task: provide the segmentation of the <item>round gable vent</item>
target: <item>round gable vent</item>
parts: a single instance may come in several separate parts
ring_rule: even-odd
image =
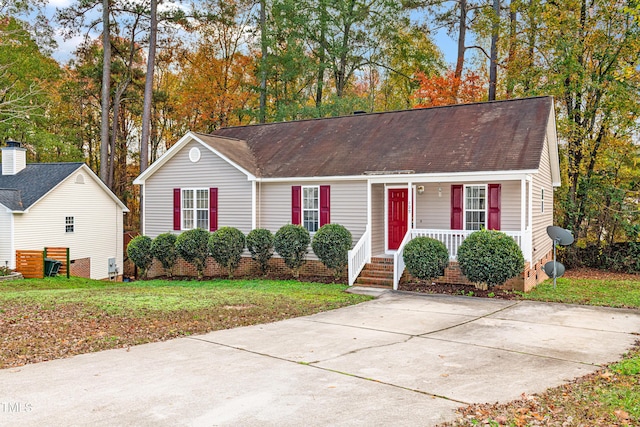
[[[78,184],[83,184],[85,183],[83,174],[79,174],[76,176],[75,183]]]
[[[189,158],[191,162],[195,163],[199,161],[201,157],[201,153],[199,148],[195,147],[194,147],[190,149],[189,154]]]

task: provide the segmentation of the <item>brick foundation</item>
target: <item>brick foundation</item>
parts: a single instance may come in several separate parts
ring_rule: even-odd
[[[91,260],[88,256],[87,258],[76,259],[70,261],[70,275],[72,276],[86,278],[90,278],[91,270]]]
[[[328,269],[319,260],[307,260],[300,270],[300,277],[333,277],[333,271]],[[251,277],[260,276],[261,272],[258,263],[249,257],[242,257],[239,265],[234,273],[234,277]],[[196,267],[179,257],[173,269],[173,276],[180,277],[197,277]],[[291,276],[291,270],[285,265],[283,259],[278,257],[272,257],[269,263],[269,274],[276,276]],[[220,267],[213,258],[209,257],[204,272],[204,277],[227,277],[226,269]],[[153,263],[147,274],[147,278],[152,278],[165,276],[165,272],[160,262],[154,259]],[[346,271],[342,278],[339,282],[347,283],[347,275]]]
[[[532,269],[529,262],[525,262],[525,268],[522,276],[513,278],[509,280],[504,284],[497,287],[501,289],[515,290],[528,292],[534,288],[535,286],[548,278],[542,269],[545,263],[553,259],[553,252],[551,251],[544,257],[535,263]],[[474,285],[462,273],[458,263],[453,260],[445,270],[445,274],[434,281],[436,282],[453,284]],[[412,280],[411,275],[406,270],[400,282]]]
[[[553,259],[552,251],[535,263],[532,269],[528,262],[525,263],[525,269],[521,277],[512,278],[498,288],[502,289],[509,289],[527,292],[549,277],[541,270],[545,263]],[[457,262],[453,261],[446,269],[444,275],[434,281],[443,283],[473,285],[470,281],[463,275]],[[300,277],[332,277],[334,273],[317,260],[307,260],[300,271]],[[260,275],[259,264],[249,257],[243,257],[233,277],[255,277]],[[173,276],[182,277],[197,277],[196,267],[179,257],[173,269]],[[280,257],[273,257],[269,263],[269,274],[276,276],[291,276],[291,272]],[[226,270],[220,268],[213,258],[209,257],[206,265],[204,277],[227,277]],[[148,279],[165,276],[165,272],[160,263],[155,258],[147,274]],[[400,282],[411,280],[410,274],[406,270]],[[345,272],[339,283],[347,283],[347,273]],[[74,270],[72,263],[72,276]]]

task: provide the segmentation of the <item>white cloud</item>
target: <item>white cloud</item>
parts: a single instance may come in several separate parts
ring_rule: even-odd
[[[51,7],[57,7],[62,8],[70,6],[72,2],[72,0],[49,0],[48,2],[48,6]]]
[[[66,63],[74,56],[73,54],[79,45],[83,42],[84,38],[82,35],[75,36],[65,41],[62,36],[58,32],[54,37],[58,45],[57,49],[52,52],[52,57],[57,61],[62,64]]]

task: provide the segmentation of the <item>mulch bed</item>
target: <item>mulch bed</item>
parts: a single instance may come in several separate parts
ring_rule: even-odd
[[[494,288],[486,290],[479,289],[472,285],[435,283],[426,281],[417,281],[415,282],[403,283],[399,285],[398,290],[435,294],[459,295],[492,298],[505,299],[510,300],[518,298],[518,294],[509,290],[503,290]]]

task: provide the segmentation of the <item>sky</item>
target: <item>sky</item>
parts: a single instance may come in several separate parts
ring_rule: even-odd
[[[60,31],[56,31],[55,39],[58,46],[52,55],[59,63],[64,64],[68,62],[72,57],[74,51],[83,39],[83,35],[79,35],[67,40],[63,38]],[[435,43],[439,46],[443,53],[446,63],[451,65],[455,64],[457,44],[452,38],[448,36],[445,30],[440,30],[435,34],[434,39]],[[46,15],[51,18],[53,17],[57,8],[62,8],[70,6],[73,2],[72,0],[49,0],[46,10]],[[51,20],[52,25],[57,25]]]

